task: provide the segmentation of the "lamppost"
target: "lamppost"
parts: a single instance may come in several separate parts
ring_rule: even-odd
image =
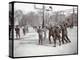
[[[45,13],[44,9],[45,11],[45,6],[43,4],[43,17],[42,28],[44,28],[44,11]]]
[[[52,11],[52,7],[50,5],[47,10],[46,8],[46,10],[47,12]],[[49,13],[48,14],[50,20],[51,18],[51,17]],[[49,24],[49,21],[48,22]]]
[[[44,20],[45,20],[44,17],[45,16],[45,11],[52,11],[52,7],[51,6],[49,6],[49,9],[45,9],[45,6],[44,5],[42,5],[42,8],[37,8],[35,4],[34,7],[35,9],[42,10],[43,12],[42,13],[43,13],[43,21],[42,21],[42,28],[44,28],[44,25],[45,25]],[[49,10],[50,9],[50,10]]]

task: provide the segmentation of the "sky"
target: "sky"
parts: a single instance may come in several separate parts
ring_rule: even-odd
[[[24,14],[29,13],[27,12],[34,11],[35,12],[39,10],[34,8],[34,4],[21,3],[15,3],[14,6],[15,10],[22,10]],[[71,6],[63,6],[55,5],[45,5],[45,9],[49,9],[47,8],[50,6],[54,9],[52,9],[53,12],[58,11],[69,9],[73,9],[73,7]],[[36,4],[36,7],[41,9],[42,7],[42,5],[38,4]]]

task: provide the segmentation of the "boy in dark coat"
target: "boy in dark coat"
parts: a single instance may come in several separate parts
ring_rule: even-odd
[[[15,29],[16,33],[16,38],[18,38],[19,37],[20,39],[20,30],[18,26],[17,25]]]
[[[38,30],[37,28],[37,30],[39,38],[39,44],[41,44],[42,46],[43,42],[43,31],[44,31],[41,27],[40,25]]]

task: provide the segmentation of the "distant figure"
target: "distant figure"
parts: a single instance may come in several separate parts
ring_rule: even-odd
[[[33,28],[36,32],[37,30],[37,26],[33,26]]]
[[[44,31],[41,27],[40,25],[38,30],[37,28],[37,30],[39,38],[39,44],[41,44],[42,46],[43,42],[43,31]]]
[[[25,36],[26,31],[25,33],[25,28],[23,26],[23,33]]]
[[[12,36],[11,35],[12,31],[12,27],[13,26],[9,25],[9,37],[11,40]]]
[[[16,33],[16,38],[18,38],[19,37],[20,39],[20,30],[18,26],[18,24],[15,29]]]
[[[62,34],[62,42],[64,45],[64,41],[68,42],[66,43],[71,42],[69,38],[68,39],[67,30],[67,24],[65,22],[62,26],[61,24]]]
[[[30,32],[28,30],[28,26],[26,26],[26,32]]]

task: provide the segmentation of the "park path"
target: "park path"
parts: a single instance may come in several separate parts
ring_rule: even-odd
[[[66,54],[70,54],[77,53],[77,27],[75,27],[72,29],[68,28],[68,35],[71,41],[71,43],[63,44],[60,46],[57,44],[57,47],[53,47],[53,43],[51,44],[48,43],[48,39],[44,40],[44,44],[43,45],[39,45],[38,42],[38,36],[37,32],[30,32],[25,34],[27,35],[23,36],[24,38],[20,40],[14,40],[14,56],[16,57],[29,56],[34,56],[47,55],[53,55]]]

